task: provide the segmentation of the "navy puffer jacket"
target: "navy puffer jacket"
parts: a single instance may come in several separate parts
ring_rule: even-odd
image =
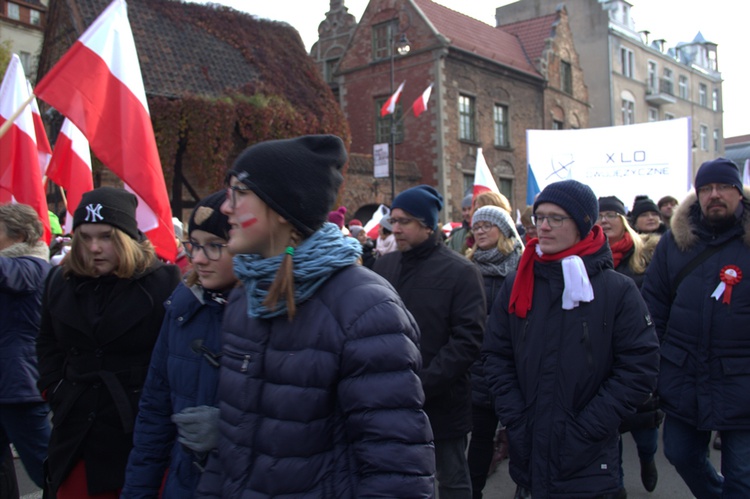
[[[739,221],[718,233],[702,223],[700,207],[694,194],[689,195],[673,215],[671,231],[662,237],[645,278],[643,293],[652,313],[661,344],[661,364],[658,388],[662,409],[670,416],[703,430],[750,430],[750,336],[747,331],[750,320],[750,202],[750,190],[746,188]],[[721,269],[732,264],[741,270],[743,277],[733,288],[729,305],[711,297],[719,284]],[[690,261],[706,249],[723,244],[719,250],[691,271],[682,281],[673,298],[672,286],[675,278]]]
[[[285,316],[268,319],[248,318],[244,288],[232,293],[224,318],[223,349],[219,381],[220,437],[218,453],[212,454],[198,489],[198,497],[253,498],[295,497],[335,499],[362,497],[427,498],[433,496],[434,450],[432,432],[426,415],[422,410],[424,395],[417,373],[421,364],[418,327],[391,286],[376,274],[360,266],[352,266],[336,272],[311,298],[299,305],[293,322]]]
[[[531,310],[524,320],[507,311],[515,273],[506,279],[489,321],[483,352],[486,377],[491,391],[496,397],[496,414],[506,428],[510,446],[510,473],[514,481],[530,490],[535,499],[554,498],[584,499],[619,490],[619,428],[621,420],[647,399],[655,388],[658,365],[658,342],[645,304],[632,280],[612,270],[612,257],[607,244],[593,254],[582,257],[593,288],[594,301],[582,303],[572,310],[562,310],[563,275],[561,262],[534,263],[534,290]]]
[[[200,285],[190,288],[181,283],[165,303],[166,314],[152,356],[148,374],[139,403],[139,409],[133,438],[134,446],[129,457],[121,498],[140,498],[157,497],[167,468],[169,470],[162,497],[166,499],[192,497],[200,477],[200,471],[205,463],[205,456],[198,456],[176,441],[176,428],[170,417],[186,408],[204,405],[215,406],[218,380],[218,362],[215,357],[220,351],[220,334],[224,306],[210,299],[205,299]]]

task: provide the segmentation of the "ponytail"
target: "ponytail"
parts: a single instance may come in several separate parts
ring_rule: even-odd
[[[286,299],[288,317],[290,322],[293,320],[296,310],[294,298],[294,294],[293,255],[302,238],[301,234],[295,230],[293,230],[287,247],[279,269],[265,299],[262,304],[269,310],[275,309],[279,300],[282,296]]]

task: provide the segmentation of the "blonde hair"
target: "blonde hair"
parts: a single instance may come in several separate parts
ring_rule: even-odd
[[[624,215],[617,213],[618,217],[622,221],[625,231],[630,235],[634,248],[633,253],[629,261],[629,265],[635,274],[639,275],[645,273],[652,255],[645,252],[645,246],[644,241],[640,234],[635,231],[630,225],[627,219]]]
[[[499,230],[500,237],[499,238],[496,246],[499,252],[506,256],[512,253],[514,249],[515,245],[515,241],[511,238],[506,237],[502,230]],[[476,244],[473,247],[468,249],[465,254],[468,259],[473,260],[474,254],[478,248]],[[493,226],[498,227],[494,223]]]
[[[112,226],[111,238],[115,253],[119,259],[119,263],[113,274],[120,278],[131,278],[137,273],[142,272],[152,265],[156,258],[154,247],[148,239],[138,242],[118,228]],[[73,234],[71,246],[71,250],[62,261],[61,265],[66,276],[72,274],[87,277],[97,277],[92,260],[86,256],[84,244],[81,240],[78,229]]]
[[[474,200],[473,211],[481,207],[490,205],[502,208],[510,214],[512,210],[509,201],[504,195],[490,191],[486,191],[477,195]]]

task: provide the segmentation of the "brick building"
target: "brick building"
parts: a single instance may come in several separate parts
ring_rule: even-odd
[[[373,210],[379,203],[391,203],[390,179],[373,179],[371,161],[374,144],[390,142],[391,117],[380,118],[379,108],[401,81],[406,82],[396,113],[395,154],[396,158],[395,193],[421,182],[435,186],[447,200],[443,219],[460,220],[460,202],[473,183],[477,151],[480,147],[499,187],[515,207],[524,207],[526,188],[526,129],[588,127],[588,98],[564,8],[533,23],[521,23],[512,30],[498,29],[428,0],[371,0],[358,24],[354,24],[342,0],[332,0],[326,18],[319,28],[320,38],[310,52],[336,92],[352,133],[351,151],[371,164],[349,172],[342,203],[361,219],[363,206]],[[410,112],[410,106],[431,83],[433,88],[427,111],[417,118]],[[408,42],[409,51],[403,56],[395,49]]]
[[[37,59],[43,40],[43,32],[46,21],[49,0],[0,0],[0,43],[8,43],[11,52],[19,56],[27,78],[34,82],[37,65]]]

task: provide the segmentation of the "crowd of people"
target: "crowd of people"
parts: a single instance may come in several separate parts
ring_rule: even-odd
[[[572,179],[551,183],[513,221],[509,200],[493,191],[462,199],[462,224],[445,237],[439,222],[445,201],[436,189],[422,184],[397,194],[373,241],[358,219],[346,220],[347,208],[335,206],[347,157],[343,141],[333,135],[316,135],[257,143],[244,151],[228,171],[225,188],[198,201],[185,226],[175,220],[182,265],[162,263],[136,223],[137,197],[122,189],[101,187],[85,194],[74,212],[67,250],[52,263],[35,210],[23,205],[0,205],[0,482],[0,497],[18,496],[10,447],[12,442],[30,478],[52,498],[310,497],[481,498],[488,477],[507,456],[515,497],[626,498],[621,439],[634,438],[643,487],[651,493],[657,486],[656,452],[662,427],[665,455],[697,499],[750,497],[750,344],[746,334],[750,303],[743,263],[750,262],[750,197],[736,165],[722,157],[701,165],[687,199],[636,197],[630,209],[613,193],[598,198],[588,186]],[[722,465],[719,473],[708,459],[712,431],[721,431]]]

